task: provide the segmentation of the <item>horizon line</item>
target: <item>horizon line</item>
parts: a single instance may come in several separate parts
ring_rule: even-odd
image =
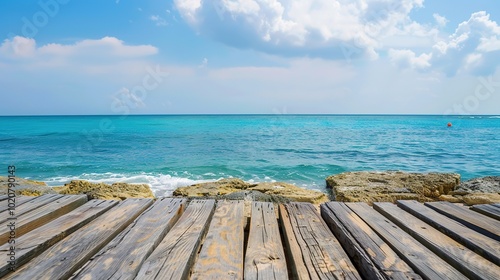
[[[274,116],[278,115],[283,116],[441,116],[446,117],[469,116],[499,116],[500,113],[496,114],[424,114],[426,113],[418,114],[382,113],[289,113],[226,113],[182,113],[178,114],[129,114],[125,115],[115,114],[44,114],[22,115],[0,115],[0,117],[87,117],[96,117],[103,116],[107,117],[150,116]]]

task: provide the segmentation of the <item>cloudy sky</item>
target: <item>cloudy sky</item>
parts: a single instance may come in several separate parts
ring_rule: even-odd
[[[341,114],[352,113],[423,114],[500,114],[500,2],[488,0],[444,0],[440,1],[406,0],[166,0],[127,0],[25,0],[27,1],[0,1],[0,115],[93,114],[116,114],[311,113]]]

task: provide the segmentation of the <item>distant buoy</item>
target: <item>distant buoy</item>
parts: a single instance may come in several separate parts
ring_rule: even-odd
[[[447,125],[447,127],[452,127],[452,123],[450,122],[448,122]]]

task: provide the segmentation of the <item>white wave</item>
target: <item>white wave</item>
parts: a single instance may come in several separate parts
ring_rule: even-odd
[[[495,119],[500,118],[500,116],[491,116],[488,118],[494,118]]]
[[[44,181],[50,186],[61,186],[73,180],[85,180],[94,183],[103,183],[110,184],[119,182],[135,184],[148,184],[156,197],[171,196],[174,190],[179,187],[189,186],[190,185],[203,182],[213,181],[214,180],[194,179],[174,176],[166,174],[152,174],[146,173],[134,175],[111,173],[91,173],[89,174],[85,173],[78,176],[56,177],[50,178]]]
[[[106,172],[108,173],[86,173],[76,176],[66,176],[54,177],[44,180],[45,183],[50,186],[61,186],[73,180],[85,180],[94,183],[102,183],[111,184],[119,182],[134,184],[147,184],[155,195],[157,197],[162,197],[171,196],[174,190],[178,188],[204,182],[208,182],[220,180],[226,178],[232,178],[232,176],[211,173],[207,173],[202,176],[198,176],[187,172],[172,172],[172,174],[158,174],[152,173],[126,174]],[[248,183],[253,184],[261,182],[278,182],[270,176],[261,176],[253,175],[251,179],[246,180]],[[320,189],[320,186],[295,182],[288,182],[309,189]]]

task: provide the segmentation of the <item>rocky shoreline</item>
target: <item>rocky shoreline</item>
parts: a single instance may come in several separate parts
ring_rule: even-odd
[[[398,200],[415,200],[423,202],[432,201],[449,201],[455,203],[463,203],[469,205],[491,203],[500,203],[500,176],[489,176],[460,182],[460,175],[453,173],[412,173],[396,171],[370,172],[347,172],[330,176],[326,178],[327,191],[323,192],[303,188],[284,182],[273,182],[249,183],[240,179],[230,178],[178,188],[173,192],[173,196],[180,196],[192,198],[206,198],[253,201],[267,201],[280,203],[292,201],[309,202],[317,205],[332,200],[348,202],[365,202],[369,204],[376,202],[394,202]],[[75,180],[60,187],[50,187],[42,182],[16,178],[15,191],[17,195],[27,195],[36,196],[48,193],[71,194],[86,194],[91,199],[107,199],[122,200],[128,198],[156,198],[147,184],[129,184],[116,182],[112,184],[96,183],[80,180]],[[8,185],[7,178],[0,176],[0,194],[6,194]]]
[[[384,172],[347,172],[335,175],[329,176],[326,180],[328,188],[332,189],[334,195],[333,200],[348,202],[366,202],[371,205],[374,202],[395,202],[398,200],[416,200],[421,202],[440,201],[447,201],[455,203],[464,203],[468,205],[491,203],[500,203],[500,176],[492,176],[472,179],[464,182],[460,182],[460,175],[455,173],[412,173],[396,171],[386,171]]]
[[[231,179],[224,179],[214,182],[202,183],[176,189],[173,193],[174,196],[196,197],[224,199],[239,199],[257,201],[284,202],[294,201],[303,202],[309,202],[315,204],[320,204],[331,200],[328,195],[323,192],[301,188],[294,185],[282,182],[265,182],[254,184],[245,182],[240,179],[229,178]]]

